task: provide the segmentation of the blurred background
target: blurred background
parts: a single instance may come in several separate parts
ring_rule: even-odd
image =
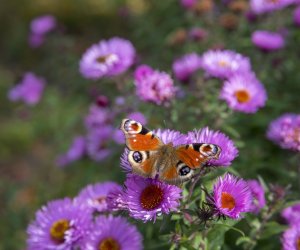
[[[107,97],[112,108],[117,104],[118,97],[125,98],[125,107],[114,118],[112,125],[117,129],[121,120],[129,113],[137,111],[142,112],[147,119],[150,128],[170,128],[185,132],[192,129],[208,126],[214,129],[220,129],[234,140],[240,152],[232,167],[244,177],[253,178],[259,175],[266,181],[283,185],[292,184],[292,191],[299,192],[299,181],[298,174],[299,160],[298,156],[275,146],[264,137],[269,122],[285,112],[299,112],[300,102],[299,94],[300,90],[300,27],[295,27],[291,18],[292,8],[287,8],[264,18],[253,21],[246,17],[247,1],[240,1],[240,8],[229,7],[222,1],[201,1],[195,12],[187,11],[177,0],[75,0],[56,1],[52,0],[12,0],[2,1],[0,9],[0,94],[1,98],[0,121],[0,216],[0,249],[26,249],[26,226],[33,220],[35,211],[48,201],[68,196],[73,197],[87,184],[108,180],[124,183],[125,175],[119,166],[120,157],[125,145],[120,145],[111,140],[106,146],[112,150],[111,156],[99,162],[86,157],[65,167],[58,167],[57,157],[68,150],[74,137],[79,134],[84,134],[84,117],[88,114],[90,105],[97,103],[100,94]],[[185,106],[181,102],[173,103],[171,108],[136,102],[131,79],[126,84],[126,91],[109,79],[94,81],[84,79],[79,72],[79,60],[87,48],[102,39],[107,39],[116,36],[131,40],[138,54],[135,64],[145,63],[172,74],[171,66],[173,61],[184,54],[190,52],[202,53],[211,48],[231,49],[250,57],[253,69],[267,90],[269,99],[265,108],[254,115],[230,112],[225,104],[218,99],[220,84],[217,80],[211,79],[203,85],[204,73],[199,73],[196,79],[200,84],[200,94],[193,96],[186,94],[181,97],[185,102]],[[46,80],[46,86],[41,100],[36,106],[28,106],[21,102],[12,103],[7,97],[9,89],[21,80],[24,72],[32,71]],[[265,29],[283,32],[286,37],[286,45],[284,49],[271,53],[260,52],[251,42],[251,33],[257,29]],[[55,30],[48,34],[43,44],[37,47],[31,47],[28,41],[31,19],[44,14],[50,14],[56,17],[57,23]],[[145,249],[165,249],[169,247],[159,245],[158,240],[163,231],[159,231],[160,225],[151,223],[145,224],[135,222],[145,237]],[[192,27],[200,27],[204,32],[199,39],[189,40],[187,33]],[[176,82],[188,94],[189,86]],[[218,170],[215,175],[220,174],[224,170]]]

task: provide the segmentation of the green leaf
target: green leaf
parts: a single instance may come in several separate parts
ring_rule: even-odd
[[[244,232],[237,228],[232,226],[233,225],[221,224],[215,224],[217,225],[221,225],[228,228],[229,231],[231,229],[239,233],[243,236],[245,236]]]
[[[258,174],[258,178],[260,183],[263,187],[265,191],[265,192],[269,192],[269,189],[263,178],[259,175]]]
[[[236,245],[239,245],[245,243],[250,243],[251,242],[251,238],[250,238],[246,236],[241,236],[243,237],[239,237],[236,242]]]
[[[265,239],[277,234],[279,234],[281,233],[289,227],[282,225],[274,221],[270,221],[272,222],[267,223],[263,232],[261,236],[261,239]]]
[[[171,218],[172,221],[176,221],[181,219],[183,217],[179,214],[173,214]]]
[[[234,227],[234,226],[237,222],[238,221],[228,220],[221,224],[215,224],[210,230],[207,237],[208,239],[209,244],[209,248],[208,249],[212,250],[216,250],[221,249],[221,248],[224,243],[224,236],[226,232],[232,229],[238,232],[244,237],[245,235],[242,231]]]

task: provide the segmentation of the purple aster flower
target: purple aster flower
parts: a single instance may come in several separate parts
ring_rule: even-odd
[[[213,188],[213,201],[217,211],[217,214],[227,216],[233,219],[239,219],[242,212],[249,212],[251,207],[252,198],[250,189],[245,181],[237,178],[230,174],[227,174],[223,177],[219,177]]]
[[[113,137],[112,137],[113,139],[116,143],[121,145],[125,143],[125,137],[123,132],[118,128],[113,132]]]
[[[84,205],[91,208],[92,211],[103,212],[109,211],[107,204],[107,200],[106,200],[109,193],[113,191],[118,191],[122,190],[122,187],[118,184],[114,182],[104,182],[102,183],[98,183],[91,185],[89,185],[81,190],[77,197],[74,200],[75,204]]]
[[[195,41],[200,41],[204,39],[208,36],[208,32],[205,29],[197,27],[192,27],[194,28],[190,29],[188,34],[191,39]]]
[[[224,78],[228,78],[234,74],[239,73],[249,72],[251,69],[250,63],[248,58],[243,56],[240,54],[233,51],[227,50],[209,50],[202,55],[202,68],[210,75],[215,77]]]
[[[128,223],[125,218],[119,217],[114,217],[110,215],[107,217],[103,216],[99,216],[95,221],[94,225],[89,234],[86,240],[85,250],[143,250],[142,240],[142,236],[139,232],[136,227]]]
[[[103,95],[99,95],[98,97],[97,95],[96,103],[98,107],[100,107],[105,108],[109,106],[110,102],[107,96]]]
[[[124,191],[125,190],[113,189],[115,190],[111,190],[107,196],[107,200],[106,198],[108,210],[113,211],[127,210],[127,205],[125,196]]]
[[[293,18],[295,25],[298,25],[296,26],[300,27],[300,5],[294,10],[293,14]]]
[[[219,131],[215,131],[211,130],[207,127],[204,128],[200,130],[195,130],[191,132],[188,133],[189,138],[191,143],[209,143],[217,145],[221,148],[221,152],[218,160],[210,160],[207,165],[222,166],[229,166],[234,159],[238,156],[238,151],[234,144],[234,142],[227,136],[221,132]]]
[[[117,106],[121,106],[125,105],[126,101],[126,99],[122,96],[117,96],[114,101]]]
[[[157,129],[159,130],[154,130],[153,133],[161,139],[164,144],[167,144],[172,143],[174,147],[175,146],[176,146],[184,144],[189,144],[190,142],[190,140],[188,136],[180,133],[179,131],[171,130],[167,129],[163,130],[161,129]],[[131,172],[132,170],[132,168],[128,160],[128,156],[129,150],[126,148],[121,156],[121,168],[122,168],[127,172]]]
[[[141,81],[146,77],[152,74],[154,71],[150,66],[146,65],[141,65],[135,70],[134,75],[134,79],[137,81]]]
[[[153,131],[153,133],[161,139],[164,144],[167,144],[172,143],[174,147],[184,144],[188,144],[189,142],[189,138],[188,136],[181,133],[179,131],[167,129],[158,129]]]
[[[108,141],[112,138],[113,128],[109,125],[103,125],[103,126],[96,128],[98,129],[93,129],[89,131],[86,139],[86,143],[87,153],[93,160],[98,161],[104,160],[106,158],[111,154],[111,150],[107,147]]]
[[[28,37],[28,42],[30,46],[30,47],[35,48],[40,47],[45,41],[45,37],[46,36],[33,33],[30,33]]]
[[[265,51],[271,51],[278,50],[284,47],[285,46],[285,42],[284,38],[281,34],[273,32],[259,30],[252,33],[251,39],[253,44],[257,47]]]
[[[80,71],[82,75],[86,78],[91,79],[98,79],[103,77],[112,76],[118,75],[125,72],[134,62],[135,56],[135,50],[133,46],[130,41],[121,38],[115,37],[108,40],[103,40],[96,44],[91,46],[83,55],[80,62]]]
[[[98,105],[91,105],[89,109],[89,113],[88,114],[84,119],[85,127],[89,130],[96,129],[105,124],[110,123],[113,117],[112,113],[109,109],[97,106]]]
[[[267,137],[272,141],[277,144],[281,147],[285,149],[288,149],[296,151],[300,151],[300,115],[296,114],[284,114],[270,123],[267,133]]]
[[[295,0],[250,0],[250,9],[253,13],[257,14],[261,14],[265,13],[270,12],[284,8],[291,4],[293,4]]]
[[[192,54],[187,54],[180,58],[174,61],[172,68],[173,68],[173,71],[176,77],[177,78],[182,81],[188,81],[191,75],[199,69],[201,65],[201,60],[199,56],[195,53],[190,53]]]
[[[260,210],[265,206],[266,202],[265,197],[265,193],[264,189],[260,183],[256,180],[248,180],[247,183],[249,187],[252,194],[253,200],[251,206],[250,211],[254,213],[259,213]]]
[[[283,235],[281,239],[283,250],[299,250],[300,248],[300,228],[299,224],[296,226],[294,226],[286,230]]]
[[[129,114],[128,114],[127,118],[128,116],[128,118],[139,122],[143,125],[146,125],[147,124],[147,120],[145,116],[142,113],[138,112],[133,112]]]
[[[253,73],[246,74],[237,74],[228,79],[224,84],[220,94],[220,99],[225,100],[231,109],[242,112],[247,113],[255,113],[260,108],[264,107],[267,97],[266,91],[263,85],[261,84]]]
[[[126,147],[120,158],[120,165],[121,167],[124,171],[129,173],[132,172],[132,168],[130,163],[129,162],[128,157],[129,151]]]
[[[148,178],[146,179],[142,177],[135,175],[129,175],[125,183],[125,188],[122,201],[127,205],[127,209],[131,217],[142,220],[145,222],[149,220],[156,220],[156,217],[162,214],[167,214],[172,211],[176,211],[179,205],[180,205],[179,200],[181,197],[181,189],[176,186],[167,184],[158,180]]]
[[[64,154],[59,156],[57,160],[57,164],[61,167],[63,167],[71,163],[80,159],[84,156],[86,149],[86,141],[85,137],[81,136],[78,136],[74,138],[72,143],[68,151]]]
[[[281,212],[281,216],[291,225],[300,225],[300,203],[299,203],[292,206],[286,208]]]
[[[56,20],[54,16],[50,15],[45,15],[34,18],[31,22],[30,27],[31,32],[37,35],[44,35],[51,31],[55,28],[56,24]]]
[[[19,83],[11,89],[10,90],[8,94],[8,98],[12,101],[18,101],[20,100],[24,102],[29,105],[34,105],[38,103],[39,102],[43,92],[45,84],[45,80],[35,75],[34,73],[29,72],[24,75],[24,76],[21,82]]]
[[[90,211],[82,206],[76,206],[69,197],[64,199],[52,201],[45,206],[42,207],[36,214],[36,219],[29,226],[27,230],[28,236],[27,242],[28,250],[53,249],[70,250],[81,246],[83,238],[86,236],[92,221],[91,222]]]
[[[185,8],[187,9],[191,9],[196,5],[197,1],[198,0],[180,0],[181,5]]]
[[[258,17],[255,13],[252,12],[254,11],[249,10],[247,12],[246,10],[245,16],[247,20],[247,21],[251,23],[256,21]]]
[[[173,84],[173,80],[171,78],[167,73],[155,70],[153,71],[148,71],[144,74],[144,78],[141,74],[134,73],[140,77],[135,78],[136,93],[139,98],[144,101],[152,102],[158,105],[160,105],[169,101],[175,97],[176,89]],[[138,71],[141,69],[139,68],[136,70]],[[145,67],[144,65],[141,67]]]

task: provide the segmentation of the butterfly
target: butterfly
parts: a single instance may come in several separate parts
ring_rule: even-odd
[[[138,122],[130,119],[123,119],[120,128],[124,133],[126,141],[126,145],[129,150],[128,159],[133,171],[137,174],[146,177],[157,178],[165,182],[172,184],[178,184],[193,178],[196,174],[197,170],[204,166],[206,162],[212,159],[218,159],[221,151],[220,147],[214,144],[202,143],[196,143],[174,146],[172,143],[164,144],[161,139],[148,129]]]

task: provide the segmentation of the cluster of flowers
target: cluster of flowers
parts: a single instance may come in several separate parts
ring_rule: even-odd
[[[32,72],[26,72],[23,77],[22,81],[14,86],[9,90],[8,95],[9,100],[14,102],[18,101],[22,101],[26,104],[32,106],[37,104],[40,100],[42,96],[45,87],[45,83],[46,83],[44,79],[36,75]],[[30,46],[34,48],[41,46],[44,42],[47,34],[56,28],[57,24],[55,16],[49,15],[42,15],[44,16],[39,16],[33,19],[30,24],[30,30],[28,40]]]
[[[98,79],[105,77],[116,76],[125,72],[134,63],[136,54],[135,55],[135,50],[130,41],[116,37],[115,37],[108,40],[103,40],[96,44],[91,46],[83,55],[80,62],[80,71],[83,76],[88,79]],[[135,78],[136,94],[141,100],[146,101],[153,102],[159,105],[168,101],[174,97],[176,90],[173,84],[173,81],[167,73],[154,70],[151,67],[143,65],[136,69],[135,74]]]
[[[86,186],[73,200],[68,198],[50,202],[36,213],[36,219],[28,226],[28,249],[72,249],[76,247],[80,249],[134,249],[142,249],[142,238],[136,228],[120,217],[112,217],[114,212],[126,210],[132,218],[144,221],[156,220],[158,216],[172,212],[180,212],[180,200],[182,196],[182,190],[177,186],[168,184],[157,179],[145,178],[129,173],[123,187],[113,182],[100,183]],[[257,180],[244,181],[228,174],[223,177],[219,177],[213,187],[212,194],[208,196],[207,200],[213,211],[212,216],[216,218],[222,216],[226,216],[233,219],[241,219],[241,213],[248,212],[257,213],[265,205],[264,190]],[[217,143],[222,149],[223,154],[214,164],[227,166],[237,155],[237,150],[230,139],[220,132],[214,132],[207,128],[203,130],[190,132],[187,136],[176,131],[166,130],[155,131],[164,143],[173,142],[174,146],[188,141],[201,142],[205,141]],[[130,172],[128,160],[123,155],[121,159],[122,167]],[[109,217],[102,215],[102,213],[110,213]]]
[[[178,187],[161,182],[157,180],[147,179],[137,176],[131,174],[132,169],[128,161],[128,151],[127,148],[121,157],[121,167],[127,172],[129,177],[125,183],[125,189],[114,193],[110,195],[112,209],[117,210],[128,210],[130,215],[137,219],[141,219],[145,221],[155,219],[157,215],[171,211],[176,211],[178,204],[176,201],[180,196],[180,190]],[[236,178],[227,173],[223,178],[219,178],[214,186],[212,196],[208,197],[208,202],[213,210],[212,216],[217,216],[224,215],[237,220],[242,212],[252,212],[257,213],[261,208],[265,206],[264,190],[257,180],[244,181]],[[231,140],[225,135],[218,131],[216,132],[204,127],[204,129],[192,131],[185,135],[173,130],[157,130],[153,132],[166,144],[171,143],[175,146],[190,143],[212,143],[220,146],[222,149],[219,159],[210,161],[207,165],[220,166],[228,167],[237,156],[238,151]],[[141,201],[145,201],[149,198],[149,203]],[[155,185],[151,188],[148,186]]]
[[[266,0],[251,0],[250,3],[250,9],[253,13],[258,15],[266,13],[275,11],[276,10],[282,9],[290,5],[299,3],[299,1],[297,0],[278,0],[274,1]]]
[[[289,229],[286,230],[283,235],[281,240],[282,242],[283,250],[298,250],[300,247],[300,203],[298,203],[294,205],[286,208],[282,211],[281,215],[286,221],[289,225]]]
[[[248,58],[236,52],[228,50],[211,50],[206,52],[201,56],[199,56],[195,53],[189,54],[184,56],[173,63],[173,70],[176,77],[180,80],[186,80],[196,71],[201,68],[210,76],[219,78],[225,81],[219,98],[225,100],[231,109],[238,111],[248,113],[255,113],[260,108],[264,106],[267,98],[266,92],[264,86],[259,81],[251,70],[251,66]]]
[[[274,0],[276,1],[268,0],[250,0],[249,3],[249,13],[246,14],[256,15],[260,15],[272,12],[278,10],[283,9],[291,5],[300,3],[299,0]],[[181,5],[188,10],[196,10],[198,5],[201,5],[201,1],[199,0],[180,0]],[[224,0],[222,4],[234,6],[232,3],[236,1],[230,0]],[[245,4],[247,7],[246,3],[244,4],[236,4],[236,6],[240,7],[235,9],[246,9]],[[208,0],[205,1],[209,2]]]
[[[157,216],[170,213],[171,211],[180,212],[179,208],[182,189],[174,185],[167,184],[155,179],[145,178],[132,174],[128,174],[124,189],[112,191],[108,196],[108,207],[115,211],[123,210],[128,211],[129,215],[134,218],[146,221],[156,220]],[[207,196],[207,201],[212,211],[212,217],[226,216],[233,219],[237,219],[241,218],[241,213],[246,212],[258,213],[265,205],[264,190],[258,181],[254,180],[245,181],[227,173],[224,177],[219,177],[213,187],[212,194]]]
[[[300,115],[298,114],[284,114],[270,123],[267,133],[267,137],[272,141],[279,145],[281,147],[285,149],[287,149],[300,152]]]
[[[263,30],[258,30],[252,33],[251,39],[253,44],[262,50],[267,52],[281,49],[285,46],[285,42],[286,30],[282,29],[278,32],[274,32]],[[299,4],[300,2],[297,0],[280,0],[276,1],[262,0],[250,0],[250,14],[259,15],[281,9],[293,4]],[[293,20],[295,25],[300,26],[300,5],[294,11],[293,16]]]
[[[85,116],[84,120],[84,124],[86,129],[86,135],[82,136],[80,135],[75,137],[69,148],[65,154],[59,155],[56,162],[58,166],[63,167],[81,159],[85,156],[89,157],[93,160],[98,162],[103,160],[110,156],[113,150],[109,146],[110,142],[114,141],[118,144],[123,144],[125,141],[123,133],[119,129],[114,127],[113,122],[114,117],[116,116],[116,112],[108,105],[108,101],[107,97],[103,96],[98,97],[99,102],[91,105],[89,109],[89,113]],[[146,119],[141,113],[137,112],[133,112],[126,115],[131,119],[137,120],[143,124],[146,124]],[[121,100],[116,100],[117,102]]]
[[[142,220],[145,222],[151,220],[156,220],[157,216],[170,213],[171,211],[180,212],[178,209],[180,204],[179,200],[181,197],[181,189],[174,185],[167,184],[158,180],[148,178],[148,179],[132,174],[128,174],[124,189],[111,192],[108,197],[109,202],[109,207],[114,211],[124,210],[129,212],[129,215],[134,218]],[[226,216],[233,219],[237,219],[241,218],[241,213],[247,212],[258,213],[265,205],[265,201],[264,190],[258,181],[254,180],[245,181],[227,173],[224,177],[219,177],[214,185],[212,194],[207,196],[207,203],[212,211],[211,217],[215,217]]]
[[[88,186],[81,191],[78,196],[73,199],[66,198],[61,200],[52,201],[37,211],[35,220],[28,226],[28,249],[73,249],[77,247],[80,249],[98,249],[102,250],[109,249],[129,249],[133,250],[142,249],[142,238],[136,228],[128,223],[124,218],[102,215],[102,213],[112,213],[118,210],[126,210],[132,218],[145,221],[155,220],[157,216],[170,213],[172,211],[179,212],[179,208],[181,195],[181,189],[176,186],[167,184],[158,180],[148,179],[135,175],[129,174],[127,177],[124,188],[115,183],[111,182],[100,183]],[[241,218],[241,213],[248,212],[252,212],[256,213],[265,205],[264,190],[258,182],[253,180],[247,182],[241,179],[239,179],[227,173],[224,177],[220,177],[214,185],[212,195],[207,199],[213,210],[213,217],[226,216],[233,219],[237,219]]]
[[[173,70],[176,77],[182,81],[187,81],[194,72],[201,68],[211,76],[226,79],[220,95],[221,99],[225,100],[232,109],[243,112],[250,113],[256,112],[259,108],[264,106],[267,98],[265,89],[251,70],[249,59],[235,52],[227,50],[222,51],[218,50],[214,51],[212,50],[204,53],[201,57],[194,53],[186,55],[177,60],[173,64]],[[99,79],[103,77],[115,76],[125,72],[134,62],[136,54],[134,48],[130,42],[124,39],[116,37],[106,41],[101,41],[90,48],[84,53],[80,62],[80,71],[83,76],[89,79]],[[175,97],[178,89],[174,85],[172,78],[166,73],[155,70],[146,65],[141,65],[135,70],[134,77],[134,81],[137,96],[142,100],[160,105],[169,101]],[[23,95],[32,95],[40,97],[43,88],[34,88],[25,84],[22,89],[27,88]],[[11,94],[12,98],[17,99],[15,94]]]
[[[96,161],[101,161],[110,155],[111,151],[107,145],[111,139],[112,140],[119,144],[124,144],[125,141],[123,133],[118,129],[114,128],[112,124],[112,120],[115,115],[108,107],[104,107],[94,104],[90,108],[90,112],[84,119],[87,132],[87,136],[76,136],[73,141],[67,152],[59,156],[57,160],[57,164],[62,167],[81,159],[84,155],[88,155],[92,159]],[[175,145],[194,143],[211,143],[219,145],[222,147],[222,151],[218,160],[213,160],[209,163],[210,165],[229,166],[232,160],[237,157],[238,151],[233,142],[224,134],[218,131],[213,131],[206,127],[200,130],[196,130],[185,135],[184,135],[177,131],[169,130],[164,131],[160,130],[154,131],[166,144],[171,142]],[[128,118],[135,120],[145,125],[147,122],[146,118],[140,112],[134,112],[127,115]],[[131,170],[130,164],[128,163],[127,158],[128,151],[125,151],[121,159],[123,163],[122,166],[125,170]]]
[[[142,241],[142,237],[136,227],[128,223],[126,219],[120,216],[106,215],[100,214],[109,211],[106,200],[108,193],[113,190],[122,189],[119,185],[113,182],[106,182],[87,186],[73,199],[68,198],[52,201],[37,211],[35,220],[29,225],[27,230],[28,236],[27,242],[28,250],[41,249],[60,249],[69,250],[73,249],[98,250],[108,250],[106,249],[117,250],[121,249],[128,250],[138,250],[143,249]]]
[[[34,18],[31,22],[30,27],[30,31],[29,35],[28,40],[29,45],[34,48],[41,46],[44,42],[47,34],[55,29],[57,25],[57,22],[55,17],[51,15],[43,15],[45,16],[41,16]]]
[[[281,49],[285,46],[285,37],[286,33],[284,29],[280,29],[282,31],[276,32],[265,30],[258,30],[253,32],[251,36],[252,43],[257,47],[266,52],[273,51]],[[256,16],[259,15],[281,9],[293,4],[299,4],[299,0],[280,0],[276,1],[264,0],[250,0],[250,10],[246,13],[246,17],[248,17],[248,20],[251,21],[256,20]],[[196,5],[201,3],[197,0],[181,0],[182,6],[188,9],[194,9]],[[299,6],[294,10],[293,19],[295,25],[300,26],[300,8]],[[234,1],[229,0],[227,1],[223,1],[224,5],[234,6]],[[239,8],[243,8],[240,5]],[[236,5],[238,6],[238,2]]]

